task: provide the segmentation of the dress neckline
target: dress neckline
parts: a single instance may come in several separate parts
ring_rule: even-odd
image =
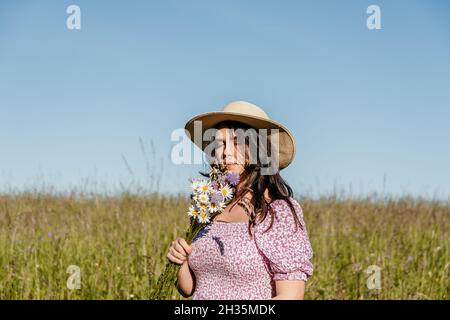
[[[248,224],[249,221],[245,221],[231,222],[220,220],[214,220],[211,222],[216,223],[232,224]]]

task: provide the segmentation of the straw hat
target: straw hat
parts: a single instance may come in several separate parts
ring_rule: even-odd
[[[269,129],[266,134],[270,135],[270,129],[279,129],[279,168],[280,170],[287,167],[294,159],[296,151],[295,140],[291,132],[286,127],[274,120],[270,119],[266,112],[263,109],[256,105],[245,101],[235,101],[226,105],[222,111],[216,111],[203,113],[192,118],[185,124],[185,130],[189,138],[195,143],[194,138],[194,121],[202,121],[202,136],[207,129],[212,128],[221,121],[230,120],[238,121],[248,125],[256,129]],[[206,144],[200,141],[200,145],[196,144],[201,150],[205,150]]]

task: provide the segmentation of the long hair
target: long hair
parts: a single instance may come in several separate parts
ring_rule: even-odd
[[[294,219],[296,227],[303,227],[296,213],[293,205],[290,200],[293,195],[292,189],[281,176],[278,168],[275,174],[269,175],[262,175],[260,170],[264,167],[261,163],[260,155],[257,151],[256,163],[248,163],[248,158],[249,142],[247,137],[245,141],[246,150],[245,155],[246,159],[243,172],[241,174],[236,194],[231,204],[230,210],[237,204],[245,210],[249,217],[248,232],[252,237],[251,228],[258,222],[264,221],[269,213],[271,221],[269,226],[264,232],[268,231],[272,227],[275,216],[274,209],[269,205],[276,200],[283,200],[287,201]],[[214,127],[218,130],[223,128],[247,130],[253,128],[245,124],[237,121],[228,120],[221,122]],[[253,195],[250,200],[244,196],[249,192]],[[265,190],[268,190],[269,203],[265,196]],[[270,153],[270,142],[266,145]],[[200,172],[201,175],[207,176],[207,174]],[[259,149],[262,144],[258,144]]]

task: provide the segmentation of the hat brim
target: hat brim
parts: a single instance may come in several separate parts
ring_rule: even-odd
[[[234,112],[216,111],[203,113],[192,118],[186,123],[185,127],[186,135],[203,151],[206,146],[201,138],[200,144],[195,143],[194,134],[194,121],[202,121],[202,137],[204,132],[208,129],[213,128],[220,122],[228,120],[238,121],[257,129],[279,129],[279,166],[280,170],[287,167],[294,159],[296,152],[296,145],[295,140],[291,132],[283,125],[276,121],[256,116],[252,116]]]

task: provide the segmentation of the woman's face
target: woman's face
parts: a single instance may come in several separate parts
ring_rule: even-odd
[[[218,141],[218,146],[216,150],[216,154],[219,159],[222,159],[224,164],[226,164],[228,170],[236,172],[240,175],[244,170],[246,150],[247,149],[245,145],[238,145],[239,142],[235,134],[233,129],[223,128],[219,129],[216,138],[217,143]]]

